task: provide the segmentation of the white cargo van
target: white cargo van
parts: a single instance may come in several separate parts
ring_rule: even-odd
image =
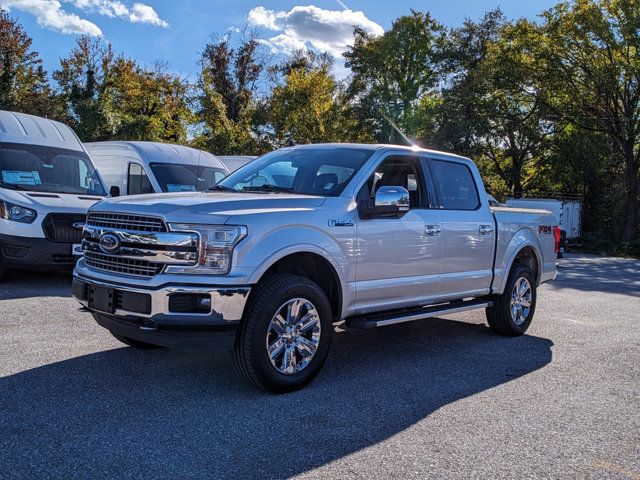
[[[229,170],[212,154],[185,146],[155,142],[133,141],[90,142],[85,145],[92,159],[111,191],[112,196],[157,193],[166,192],[205,191],[227,175]]]
[[[256,156],[240,155],[217,155],[217,158],[227,167],[230,172],[233,172],[243,166],[259,157]]]
[[[572,198],[563,197],[559,198],[511,198],[506,201],[507,206],[518,208],[541,209],[547,210],[553,213],[559,221],[560,229],[564,236],[563,243],[570,245],[576,245],[580,243],[581,235],[581,221],[582,201],[578,198]]]
[[[76,256],[82,253],[80,246],[83,225],[88,208],[107,195],[104,185],[79,139],[69,127],[61,123],[26,114],[4,111],[0,111],[0,276],[9,268],[48,270],[70,270],[75,264]]]

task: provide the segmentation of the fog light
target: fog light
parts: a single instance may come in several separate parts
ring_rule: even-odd
[[[197,298],[196,304],[199,311],[207,312],[211,311],[211,298],[209,297],[202,296]]]
[[[169,311],[172,313],[202,313],[207,314],[211,312],[212,303],[210,294],[198,294],[176,293],[169,296]]]

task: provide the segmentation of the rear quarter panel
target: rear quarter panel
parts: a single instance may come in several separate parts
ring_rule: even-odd
[[[543,210],[520,209],[510,208],[493,208],[492,210],[496,218],[498,234],[496,249],[495,274],[491,292],[499,294],[503,293],[508,275],[515,258],[520,251],[526,247],[532,248],[538,260],[538,273],[537,284],[554,279],[556,274],[556,261],[555,244],[553,232],[553,226],[558,225],[556,217],[550,212]]]

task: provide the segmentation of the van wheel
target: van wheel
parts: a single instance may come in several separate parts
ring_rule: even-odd
[[[275,393],[283,393],[300,389],[312,381],[321,369],[328,354],[333,332],[332,318],[330,304],[322,289],[314,282],[306,278],[287,274],[272,276],[259,285],[245,313],[236,337],[234,349],[234,363],[237,371],[244,380],[256,387]]]
[[[111,334],[118,340],[123,343],[127,345],[138,349],[147,350],[162,348],[161,346],[145,342],[128,337],[115,334],[115,333],[110,331]]]
[[[490,328],[496,333],[507,336],[516,336],[524,334],[531,323],[535,310],[537,293],[534,273],[527,266],[517,264],[513,267],[508,278],[504,293],[493,297],[493,306],[486,309],[486,315]]]

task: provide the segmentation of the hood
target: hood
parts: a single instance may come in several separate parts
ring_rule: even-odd
[[[84,213],[93,205],[104,198],[86,195],[68,194],[63,194],[44,192],[39,192],[19,191],[7,189],[3,189],[0,198],[5,199],[9,202],[25,207],[33,209],[41,213]]]
[[[112,198],[96,204],[91,210],[96,211],[130,213],[162,217],[169,223],[181,223],[223,224],[232,216],[279,211],[313,209],[323,205],[326,197],[275,193],[190,192],[166,193]]]

